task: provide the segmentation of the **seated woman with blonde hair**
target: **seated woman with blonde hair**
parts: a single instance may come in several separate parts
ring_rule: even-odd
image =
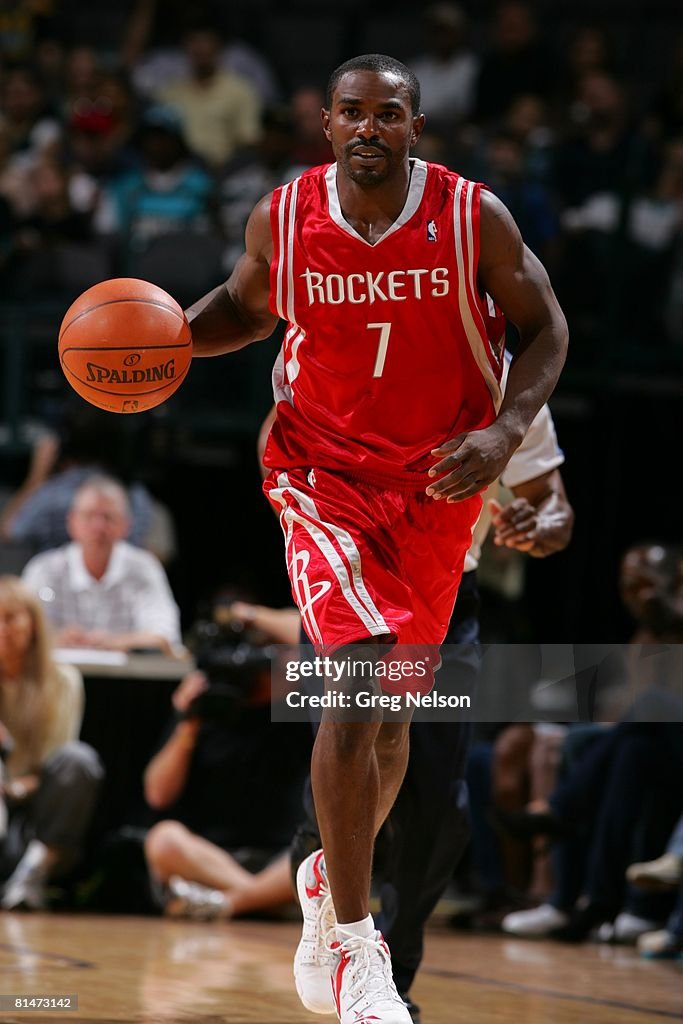
[[[45,904],[45,888],[50,875],[74,866],[94,809],[104,772],[95,750],[77,740],[85,702],[81,674],[71,666],[54,663],[48,629],[39,599],[17,578],[0,575],[0,783],[0,878],[6,878],[0,906],[4,909],[41,909]]]

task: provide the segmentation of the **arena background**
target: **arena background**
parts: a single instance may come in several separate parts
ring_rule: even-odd
[[[576,515],[574,539],[565,554],[526,565],[526,590],[522,604],[491,595],[485,626],[500,639],[537,639],[547,642],[627,639],[630,627],[618,600],[618,558],[629,544],[643,539],[680,540],[679,474],[683,377],[683,154],[683,31],[678,0],[548,0],[537,5],[540,48],[555,73],[543,98],[548,164],[540,179],[558,219],[550,259],[553,282],[570,321],[571,343],[567,365],[551,404],[566,462],[562,471]],[[121,419],[121,453],[128,475],[143,480],[172,513],[178,532],[178,553],[168,571],[187,626],[193,621],[206,597],[223,584],[241,584],[263,603],[284,604],[290,601],[278,527],[261,496],[255,456],[256,431],[270,403],[270,370],[279,342],[272,339],[228,358],[197,362],[179,394],[155,411]],[[106,242],[86,231],[85,241],[66,240],[36,222],[19,222],[4,201],[0,253],[0,343],[1,347],[0,484],[5,497],[23,480],[36,425],[55,425],[73,398],[57,364],[56,337],[62,314],[78,292],[98,279],[92,268],[107,267],[99,278],[122,273],[116,258],[107,264]],[[334,65],[357,53],[381,51],[409,62],[426,47],[423,9],[413,3],[346,0],[244,0],[219,4],[204,13],[229,36],[243,40],[260,53],[274,73],[280,106],[301,86],[322,86]],[[578,31],[589,26],[604,34],[607,71],[625,92],[624,153],[609,186],[617,212],[611,226],[577,235],[564,216],[571,203],[558,185],[556,156],[581,128],[568,70],[568,53]],[[52,52],[54,80],[44,98],[45,109],[66,127],[70,113],[58,91],[59,65],[75,47],[93,47],[101,68],[115,70],[136,3],[44,2],[36,4],[0,3],[3,95],[15,64],[37,67],[38,55]],[[477,118],[476,113],[442,131],[433,151],[457,170],[487,180],[478,157],[503,118]],[[481,54],[492,44],[493,3],[463,3],[470,19],[466,45]],[[189,14],[185,5],[168,0],[150,42],[177,46]],[[38,277],[24,274],[18,238],[27,227],[38,233],[44,265]],[[633,236],[631,211],[640,200],[651,216],[661,213],[669,227],[657,241],[647,226]],[[57,162],[67,182],[77,168],[67,144]],[[224,277],[218,257],[206,275],[206,290]],[[134,118],[142,117],[143,103],[136,98]],[[2,179],[12,153],[3,155]],[[192,4],[192,19],[203,13]]]

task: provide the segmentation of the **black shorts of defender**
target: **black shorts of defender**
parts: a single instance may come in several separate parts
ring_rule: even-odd
[[[456,721],[413,721],[410,727],[410,753],[405,779],[381,836],[384,857],[380,892],[381,912],[376,921],[391,949],[394,978],[399,992],[404,995],[409,991],[422,958],[424,928],[427,920],[445,889],[467,845],[469,833],[465,771],[471,736],[471,722]],[[481,657],[479,642],[479,599],[475,571],[463,575],[442,654],[443,666],[438,675],[453,672],[468,692],[472,690],[479,672]],[[292,869],[294,876],[301,861],[320,845],[309,776],[304,787],[305,818],[292,844]],[[302,632],[301,645],[312,646]]]

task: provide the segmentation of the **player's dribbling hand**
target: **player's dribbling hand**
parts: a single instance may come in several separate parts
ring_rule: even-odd
[[[425,492],[436,500],[460,501],[475,495],[499,477],[505,468],[516,447],[507,433],[497,422],[486,428],[457,435],[430,453],[440,459],[428,473],[433,478],[445,473],[441,478],[428,486]]]
[[[489,506],[492,512],[492,519],[495,530],[493,540],[496,545],[503,546],[527,553],[532,550],[536,541],[538,522],[538,514],[536,508],[524,498],[519,497],[504,507],[494,500],[489,501]]]

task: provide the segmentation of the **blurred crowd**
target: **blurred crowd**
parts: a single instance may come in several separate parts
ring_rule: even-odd
[[[305,31],[306,16],[264,14],[260,31],[252,25],[248,42],[237,34],[227,5],[161,3],[143,0],[118,8],[116,39],[73,45],[68,13],[49,0],[5,0],[0,7],[0,272],[6,297],[68,299],[104,276],[127,275],[155,280],[185,303],[227,276],[241,250],[246,217],[258,197],[308,167],[332,156],[319,128],[325,77],[307,54],[290,53],[293,31]],[[529,246],[546,262],[572,326],[573,354],[590,350],[603,331],[619,333],[620,344],[665,350],[683,342],[683,266],[681,236],[683,180],[683,39],[673,40],[645,81],[605,27],[578,20],[559,35],[523,0],[505,0],[483,22],[470,20],[464,8],[448,1],[428,6],[408,19],[400,10],[385,45],[399,33],[397,54],[419,74],[428,126],[417,153],[489,184],[511,209]],[[352,18],[347,26],[340,15],[336,40],[320,39],[321,52],[344,58]]]

